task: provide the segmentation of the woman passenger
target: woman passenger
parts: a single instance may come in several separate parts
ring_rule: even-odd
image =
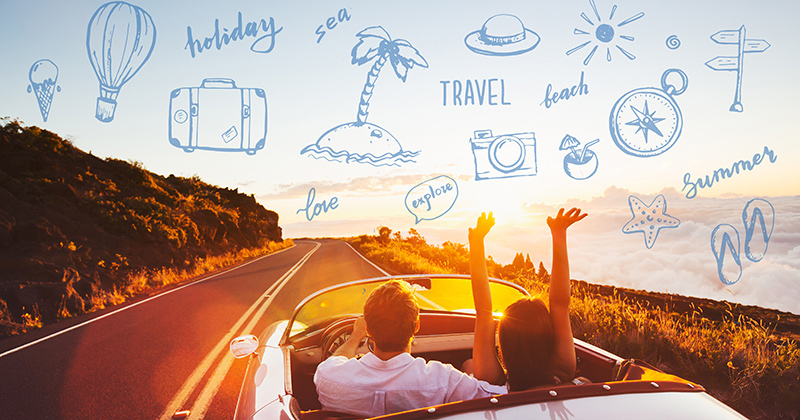
[[[476,228],[469,228],[470,261],[473,295],[476,312],[475,341],[473,352],[473,373],[476,378],[497,384],[507,383],[508,391],[519,391],[573,381],[576,368],[576,358],[569,316],[570,295],[569,270],[566,237],[566,231],[569,226],[588,215],[574,207],[565,213],[562,208],[555,217],[547,217],[547,223],[550,228],[553,242],[553,257],[549,299],[549,309],[540,298],[523,298],[508,306],[504,312],[497,331],[502,365],[495,354],[495,324],[485,259],[484,238],[495,222],[491,212],[487,218],[485,212],[478,218]]]

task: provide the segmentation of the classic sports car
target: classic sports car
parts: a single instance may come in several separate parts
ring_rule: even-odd
[[[399,278],[409,282],[415,290],[420,306],[420,329],[412,343],[412,354],[429,360],[433,359],[458,366],[471,357],[475,319],[469,276],[456,275],[384,277],[357,281],[326,288],[310,295],[298,305],[290,319],[273,323],[258,337],[247,335],[233,339],[230,350],[236,358],[249,357],[249,364],[235,414],[235,419],[264,419],[305,420],[357,418],[346,414],[321,410],[313,380],[316,365],[329,356],[348,338],[355,320],[361,314],[365,300],[371,291],[387,280]],[[592,383],[581,385],[563,385],[446,404],[382,416],[388,420],[425,419],[493,420],[512,419],[592,419],[603,418],[626,419],[744,419],[741,415],[707,394],[702,386],[655,369],[642,362],[624,359],[575,338],[577,361],[577,376],[588,378]],[[496,316],[513,301],[529,295],[521,287],[501,280],[489,279]],[[369,343],[362,345],[359,351],[364,354],[370,350]]]

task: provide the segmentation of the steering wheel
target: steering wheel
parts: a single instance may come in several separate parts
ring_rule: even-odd
[[[322,360],[324,360],[331,356],[337,349],[349,339],[352,333],[355,321],[359,318],[356,316],[349,316],[334,322],[323,331],[321,348]]]

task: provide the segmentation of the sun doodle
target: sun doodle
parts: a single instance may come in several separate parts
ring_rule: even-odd
[[[634,37],[627,35],[623,35],[617,34],[618,29],[645,16],[643,11],[626,19],[614,25],[614,20],[617,4],[612,7],[607,23],[603,22],[594,0],[590,0],[589,2],[596,18],[596,22],[589,18],[585,12],[581,14],[581,18],[591,26],[585,30],[575,28],[573,34],[582,36],[586,35],[595,37],[567,51],[566,54],[570,55],[588,46],[592,47],[590,51],[582,63],[587,66],[600,46],[605,46],[607,61],[612,61],[612,47],[616,47],[624,56],[631,60],[636,58],[633,54],[621,47],[615,40],[617,38],[627,41],[634,42]]]

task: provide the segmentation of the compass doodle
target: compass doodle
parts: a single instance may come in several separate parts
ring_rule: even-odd
[[[678,69],[669,69],[663,73],[661,80],[661,89],[655,88],[643,88],[635,89],[625,94],[616,102],[611,111],[609,123],[610,131],[616,145],[624,152],[630,155],[640,157],[651,157],[661,154],[673,146],[677,141],[681,133],[683,121],[681,111],[673,97],[682,94],[688,86],[688,78],[684,72]],[[681,80],[680,88],[668,83],[667,78],[673,74],[679,75]]]
[[[573,34],[583,36],[594,34],[594,37],[567,51],[566,55],[570,55],[588,46],[592,46],[590,51],[582,63],[587,66],[600,46],[606,46],[606,58],[608,62],[612,61],[612,47],[616,47],[622,54],[630,60],[634,60],[636,57],[617,43],[616,38],[631,42],[635,40],[633,36],[617,34],[615,30],[615,26],[617,31],[622,27],[638,20],[644,16],[644,12],[640,12],[614,25],[615,14],[617,9],[617,4],[612,7],[609,17],[605,23],[603,21],[594,0],[590,0],[589,3],[596,18],[596,22],[591,19],[585,12],[580,15],[582,19],[591,26],[585,29],[574,28]]]

